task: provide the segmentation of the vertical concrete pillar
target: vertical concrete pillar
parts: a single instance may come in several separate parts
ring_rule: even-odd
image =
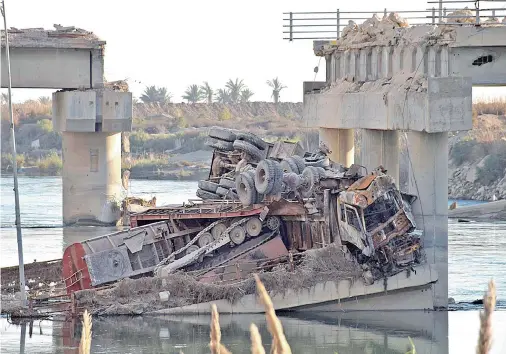
[[[358,80],[361,81],[366,81],[367,79],[367,68],[368,66],[367,62],[368,50],[364,48],[360,50],[359,51],[359,62],[360,60],[359,71]]]
[[[335,55],[334,60],[335,60],[334,64],[335,70],[335,76],[336,76],[334,81],[336,81],[338,79],[342,78],[341,64],[341,60],[342,56],[340,52],[336,52]]]
[[[63,221],[66,225],[81,221],[90,221],[104,223],[115,223],[119,217],[119,210],[116,210],[114,200],[119,201],[121,196],[121,133],[100,133],[62,132],[63,167],[62,178],[63,200]]]
[[[354,162],[354,130],[352,129],[319,128],[320,140],[326,143],[329,148],[332,152],[330,156],[330,159],[335,162],[341,163],[347,167],[351,166]]]
[[[348,74],[353,77],[355,77],[356,80],[358,80],[358,78],[356,75],[356,68],[358,64],[356,60],[356,57],[355,52],[353,49],[349,54],[349,72]]]
[[[379,78],[381,74],[381,59],[382,61],[381,52],[381,48],[379,47],[375,47],[372,49],[371,58],[371,75],[369,79],[371,80],[375,80]]]
[[[399,46],[398,46],[394,48],[393,52],[393,56],[392,60],[393,62],[392,75],[398,74],[402,69],[403,61],[403,48]]]
[[[340,61],[341,67],[341,71],[340,69],[341,75],[344,79],[345,78],[349,75],[350,75],[349,71],[350,59],[350,54],[349,50],[345,51],[344,51],[341,57],[341,63]]]
[[[335,53],[331,55],[329,59],[330,61],[330,73],[329,78],[330,76],[330,82],[335,82],[336,80],[336,74],[335,57],[336,59]]]
[[[361,148],[361,164],[365,166],[369,172],[381,165],[386,169],[388,174],[394,178],[398,187],[399,184],[399,131],[363,129],[362,131]]]
[[[382,70],[381,77],[383,78],[387,78],[392,76],[393,72],[393,49],[391,46],[387,46],[382,48]]]
[[[450,63],[449,56],[449,50],[448,46],[443,46],[441,49],[441,54],[440,58],[441,62],[441,77],[446,77],[449,75],[450,71],[450,66],[449,68]]]
[[[419,74],[428,75],[428,57],[427,46],[423,45],[422,45],[416,48],[416,64],[418,69],[417,72]]]
[[[428,51],[428,76],[433,77],[437,76],[436,75],[436,55],[437,49],[433,46],[431,46]]]
[[[408,132],[408,149],[411,165],[408,184],[409,192],[418,196],[413,206],[413,212],[418,229],[424,230],[423,243],[428,263],[435,264],[439,279],[433,288],[435,307],[447,307],[448,303],[448,195],[447,187],[448,169],[448,158],[446,152],[448,148],[448,136],[447,132],[441,133]]]

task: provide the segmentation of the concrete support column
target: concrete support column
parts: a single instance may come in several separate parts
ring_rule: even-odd
[[[368,62],[367,64],[368,54],[368,50],[366,49],[362,49],[360,50],[359,51],[359,63],[360,61],[359,68],[359,72],[358,81],[366,81],[367,79],[367,70]]]
[[[361,164],[366,167],[369,172],[381,165],[387,170],[387,173],[393,177],[397,186],[399,185],[399,132],[392,130],[384,130],[362,129],[361,150]]]
[[[120,201],[122,187],[121,182],[121,133],[105,133],[95,132],[91,133],[63,132],[62,137],[63,165],[62,179],[63,201],[63,221],[66,225],[81,221],[88,221],[104,223],[115,223],[119,217],[119,211],[115,207],[114,201]]]
[[[332,152],[330,155],[330,159],[335,162],[341,163],[347,167],[351,166],[354,162],[354,129],[345,129],[323,128],[319,128],[320,140],[326,143],[329,148]]]
[[[428,53],[428,76],[433,77],[437,76],[436,75],[436,57],[437,49],[433,46],[429,48]]]
[[[382,63],[381,78],[388,78],[392,76],[393,72],[393,49],[391,46],[387,46],[382,48]]]
[[[439,279],[433,288],[435,307],[447,307],[448,303],[448,195],[447,187],[448,167],[447,151],[448,147],[448,133],[429,133],[412,131],[408,133],[408,139],[409,157],[411,162],[408,185],[410,193],[419,196],[412,207],[418,229],[424,230],[423,243],[428,263],[435,264]]]

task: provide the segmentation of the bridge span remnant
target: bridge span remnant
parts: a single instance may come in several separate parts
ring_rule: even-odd
[[[326,82],[304,82],[304,117],[308,126],[320,128],[320,140],[325,141],[333,152],[333,159],[348,166],[354,163],[354,129],[361,129],[360,163],[370,171],[380,164],[399,181],[399,160],[400,142],[405,141],[409,157],[409,171],[408,192],[419,196],[413,208],[417,226],[424,231],[423,240],[428,263],[435,264],[439,279],[430,292],[419,296],[431,296],[435,307],[448,307],[448,132],[472,129],[472,86],[506,85],[506,26],[453,25],[449,24],[409,26],[403,22],[395,23],[399,18],[395,13],[380,20],[374,17],[360,25],[350,22],[337,40],[314,41],[314,53],[326,59]]]
[[[108,224],[116,222],[118,215],[117,202],[121,197],[121,132],[131,130],[132,118],[132,94],[110,87],[104,81],[104,53],[105,43],[92,33],[78,28],[55,25],[56,30],[10,28],[9,33],[12,80],[12,88],[36,88],[59,89],[53,95],[53,125],[55,130],[62,133],[62,145],[63,167],[62,175],[63,221],[66,225],[76,223],[90,224],[101,223]],[[2,71],[1,82],[3,88],[7,86],[6,64],[4,42],[2,42]]]

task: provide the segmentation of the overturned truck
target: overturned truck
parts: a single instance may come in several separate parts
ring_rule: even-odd
[[[253,134],[212,127],[209,133],[214,150],[208,180],[200,181],[197,198],[179,205],[150,208],[142,212],[130,215],[130,229],[99,237],[71,245],[65,250],[63,260],[63,275],[68,293],[78,290],[101,286],[124,278],[151,275],[166,275],[180,270],[196,274],[202,282],[224,282],[241,278],[253,269],[258,269],[282,260],[288,261],[310,249],[324,247],[331,244],[341,246],[343,255],[357,263],[363,273],[366,285],[409,269],[424,261],[420,238],[411,211],[411,205],[417,197],[399,192],[393,180],[381,166],[374,171],[367,171],[363,166],[353,165],[348,168],[330,160],[328,148],[322,143],[316,152],[305,152],[299,143],[284,142],[268,143]]]

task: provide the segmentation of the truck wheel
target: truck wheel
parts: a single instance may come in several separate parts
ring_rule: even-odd
[[[193,245],[189,246],[186,250],[186,255],[188,255],[198,250],[199,248],[200,247],[196,245]]]
[[[221,178],[219,182],[219,186],[230,189],[232,189],[236,187],[235,181],[231,179],[225,178]]]
[[[243,226],[235,226],[230,232],[229,236],[231,240],[234,244],[239,245],[243,243],[246,237],[246,232]]]
[[[249,143],[261,150],[265,150],[267,147],[267,143],[262,140],[262,139],[255,135],[247,132],[238,132],[236,135],[236,139],[244,141]]]
[[[233,143],[224,141],[216,141],[210,140],[206,142],[206,146],[207,145],[217,150],[222,151],[233,151],[234,149]]]
[[[198,189],[196,193],[196,196],[204,200],[217,200],[221,199],[220,196],[214,193],[200,189]]]
[[[296,155],[292,155],[291,158],[296,164],[298,166],[299,174],[302,173],[302,172],[306,166],[306,165],[305,161],[303,157]]]
[[[206,191],[214,193],[216,193],[219,186],[217,183],[212,182],[204,180],[200,180],[198,183],[198,187],[203,190]]]
[[[249,174],[245,173],[241,173],[238,177],[236,181],[236,188],[239,199],[244,206],[248,206],[257,203],[257,190],[256,192],[254,181]]]
[[[239,198],[236,192],[231,189],[230,189],[228,194],[226,195],[226,199],[229,200],[239,200]]]
[[[301,189],[301,193],[303,197],[308,198],[312,195],[315,187],[319,180],[319,174],[317,170],[310,166],[309,166],[304,169],[302,176],[304,181],[302,184]]]
[[[255,174],[255,183],[256,189],[259,193],[264,194],[269,194],[273,189],[276,183],[279,183],[279,170],[282,168],[272,160],[265,159],[259,162],[256,169]]]
[[[226,231],[227,227],[226,224],[222,223],[218,223],[211,229],[211,233],[213,237],[214,240],[216,240],[220,238],[222,234]]]
[[[214,240],[214,239],[211,233],[207,232],[205,232],[199,237],[198,242],[197,241],[199,247],[203,247],[213,242]]]
[[[213,138],[224,141],[231,142],[233,143],[236,139],[236,135],[233,131],[229,129],[216,127],[212,127],[210,130],[208,135]]]
[[[257,218],[259,217],[251,217],[246,223],[245,227],[246,229],[247,234],[253,237],[260,235],[262,228],[262,222]]]
[[[263,155],[261,151],[254,145],[246,141],[239,140],[235,140],[233,144],[233,149],[241,151],[246,153],[250,156],[256,161],[258,161],[262,159]]]
[[[278,217],[274,216],[271,216],[266,219],[266,226],[272,231],[279,229],[280,225],[280,220]]]
[[[298,166],[295,161],[291,158],[290,157],[281,161],[280,165],[284,173],[293,173],[300,174],[301,172],[298,167]]]

